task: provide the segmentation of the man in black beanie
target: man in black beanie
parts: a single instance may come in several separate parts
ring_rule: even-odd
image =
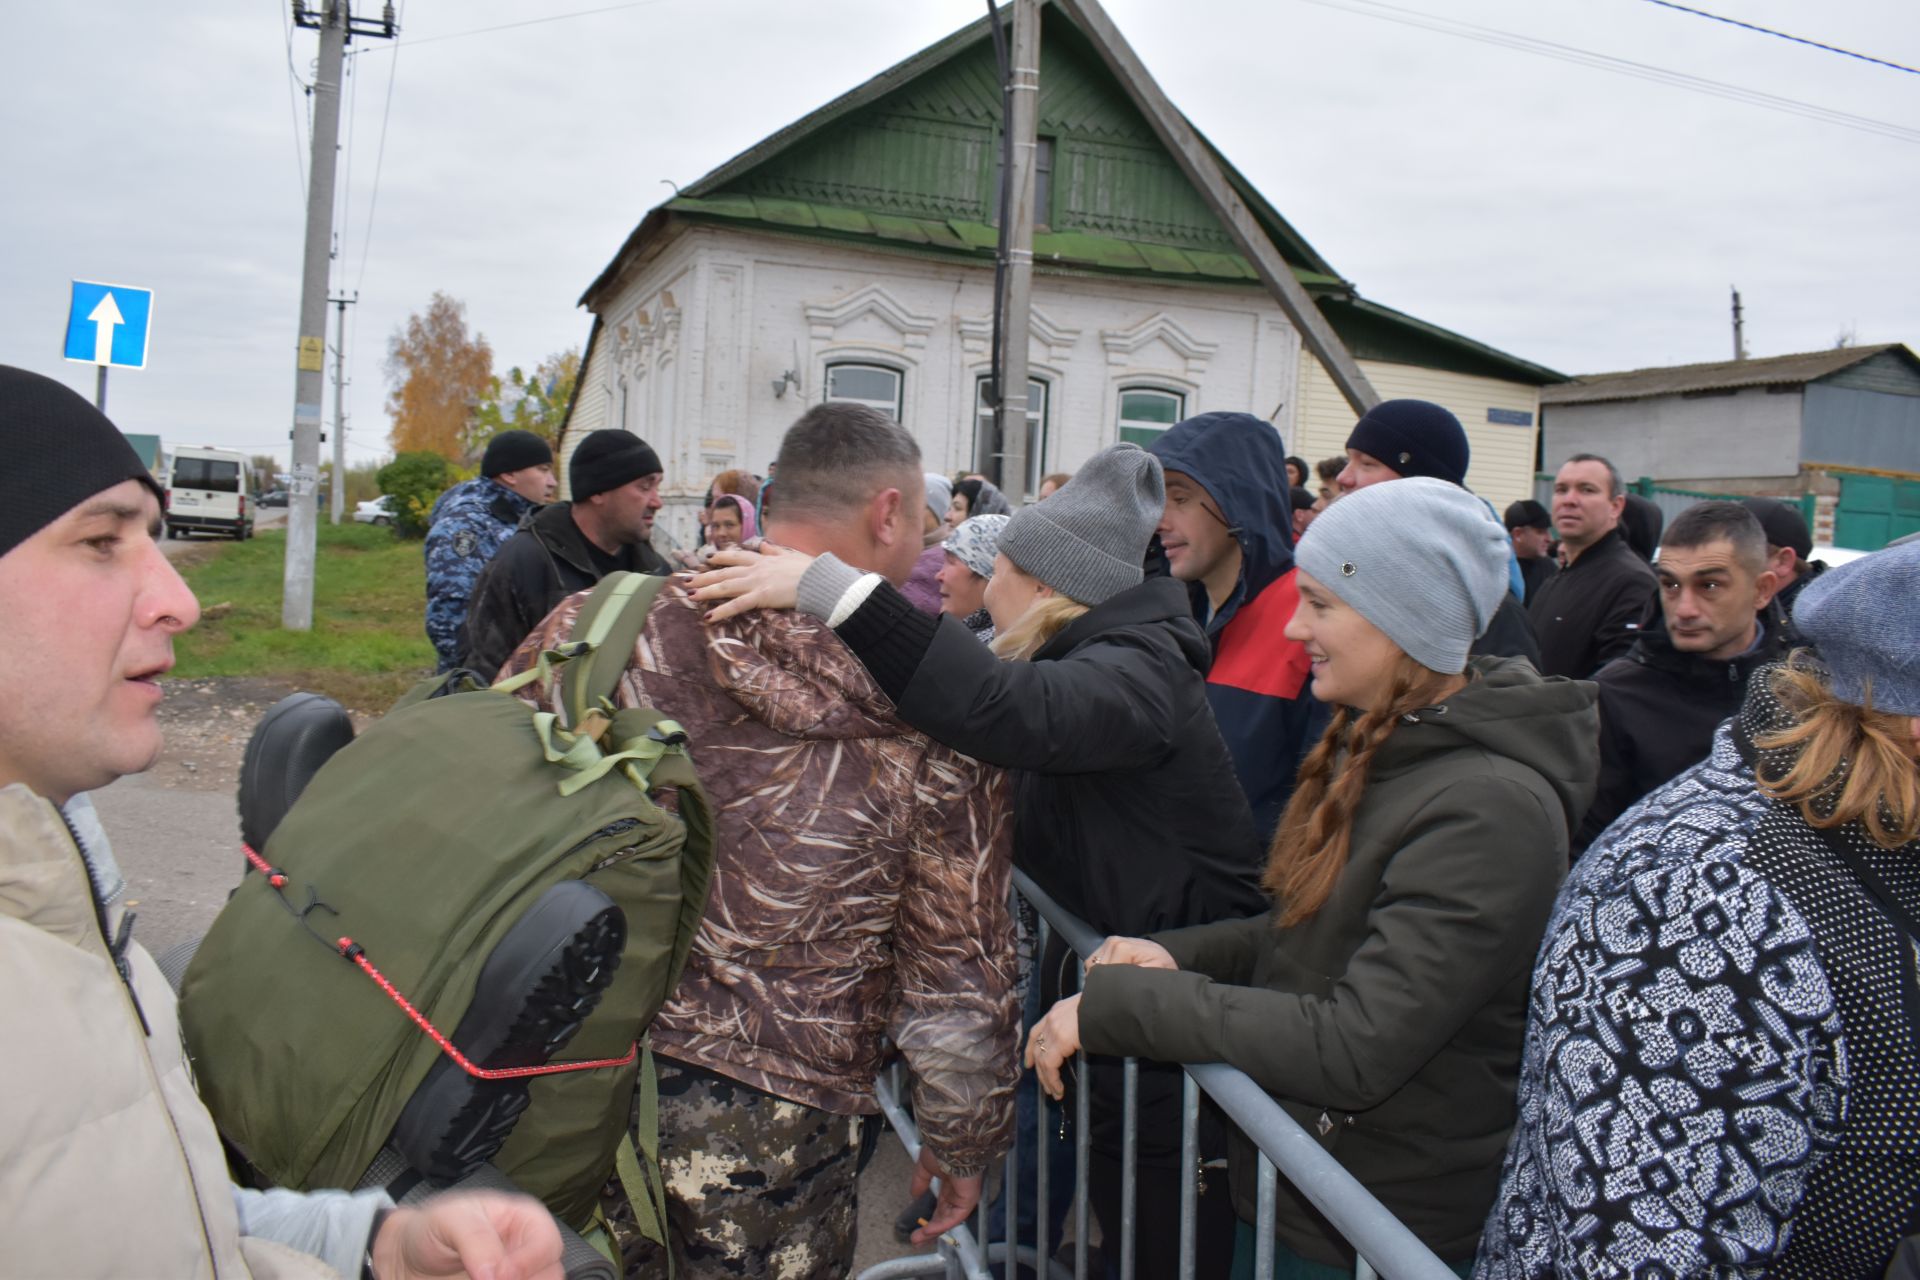
[[[636,435],[616,428],[590,432],[575,449],[569,464],[570,501],[544,506],[524,517],[517,532],[502,545],[474,590],[467,620],[461,664],[489,680],[541,619],[566,597],[589,588],[608,574],[620,570],[666,575],[671,569],[649,542],[656,512],[661,508],[662,467],[656,452]]]
[[[305,1275],[374,1273],[389,1278],[485,1271],[501,1278],[558,1274],[561,1244],[549,1214],[533,1199],[492,1194],[446,1196],[397,1209],[383,1192],[244,1190],[231,1185],[219,1134],[195,1091],[170,986],[134,934],[125,883],[85,793],[153,765],[162,744],[156,714],[176,638],[200,617],[196,598],[158,548],[161,493],[120,431],[85,399],[48,377],[0,365],[0,653],[0,910],[0,1042],[13,1047],[0,1115],[0,1275]]]
[[[426,631],[439,656],[438,671],[446,672],[459,664],[469,600],[484,569],[526,516],[539,505],[551,501],[557,488],[551,448],[544,439],[526,430],[512,429],[495,434],[483,451],[480,477],[452,486],[434,503],[424,547],[427,592]]]
[[[1464,428],[1455,415],[1440,404],[1414,399],[1393,399],[1374,405],[1353,427],[1346,445],[1347,464],[1335,480],[1341,494],[1399,478],[1430,477],[1464,488],[1470,461],[1470,444]],[[1527,590],[1517,558],[1509,557],[1509,595],[1503,599],[1486,631],[1473,643],[1473,656],[1524,657],[1538,668],[1541,654],[1522,602]]]

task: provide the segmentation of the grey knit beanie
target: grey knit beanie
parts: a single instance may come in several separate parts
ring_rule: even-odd
[[[923,473],[926,507],[938,519],[945,520],[952,497],[952,483],[946,476],[936,473]]]
[[[1074,477],[1073,483],[1013,515],[1000,536],[999,551],[1024,572],[1072,600],[1091,606],[1143,581],[1142,564],[1146,548],[1164,509],[1164,475],[1159,461],[1137,445],[1121,443],[1099,452]]]
[[[1445,675],[1463,671],[1472,643],[1485,631],[1508,588],[1509,536],[1482,500],[1446,481],[1419,476],[1379,483],[1347,493],[1317,516],[1294,550],[1297,567],[1352,607],[1422,666]]]
[[[1873,709],[1896,715],[1920,716],[1920,541],[1888,548],[1824,572],[1805,587],[1794,605],[1793,624],[1814,646],[1831,674],[1830,687],[1835,696],[1864,707],[1870,694]]]

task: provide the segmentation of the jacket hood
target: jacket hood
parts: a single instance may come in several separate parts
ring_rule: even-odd
[[[710,628],[699,617],[704,611],[676,584],[667,590],[692,610],[694,626],[706,645],[709,669],[719,686],[752,717],[784,736],[807,740],[888,738],[911,735],[914,731],[896,717],[893,704],[852,651],[822,622],[796,611],[759,610]]]
[[[1084,644],[1123,631],[1165,631],[1190,665],[1204,676],[1211,664],[1211,645],[1194,620],[1186,584],[1170,578],[1150,578],[1109,598],[1069,624],[1033,656],[1035,661],[1062,659]]]
[[[1547,781],[1564,805],[1571,831],[1589,809],[1596,789],[1599,725],[1596,684],[1540,675],[1522,658],[1473,658],[1468,667],[1479,676],[1440,706],[1419,711],[1412,722],[1400,724],[1376,757],[1376,770],[1397,772],[1417,765],[1424,757],[1469,747],[1504,756],[1534,770]]]
[[[1292,515],[1284,449],[1276,429],[1249,413],[1216,412],[1185,419],[1161,435],[1149,449],[1167,471],[1183,472],[1207,491],[1229,524],[1244,555],[1238,588],[1209,621],[1208,632],[1217,632],[1229,622],[1241,603],[1254,597],[1293,567]],[[1192,583],[1190,605],[1204,598],[1204,586]]]

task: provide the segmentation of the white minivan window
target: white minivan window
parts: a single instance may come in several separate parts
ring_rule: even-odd
[[[236,461],[188,456],[175,458],[172,476],[172,487],[218,492],[240,493],[240,466]]]

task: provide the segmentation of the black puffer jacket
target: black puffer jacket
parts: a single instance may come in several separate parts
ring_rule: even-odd
[[[590,588],[604,576],[583,533],[573,519],[571,502],[559,502],[530,511],[489,563],[470,599],[464,637],[464,656],[459,664],[490,680],[531,631],[563,598]],[[666,562],[650,544],[622,547],[613,569],[664,575],[670,571]]]
[[[1263,912],[1268,904],[1257,883],[1265,858],[1206,694],[1209,645],[1194,620],[1184,583],[1153,578],[1111,598],[1067,626],[1028,662],[1000,661],[956,620],[921,616],[893,589],[881,585],[837,630],[896,703],[904,721],[965,755],[1016,770],[1014,862],[1066,908],[1102,932],[1129,935]]]
[[[1630,653],[1608,664],[1594,678],[1599,687],[1600,733],[1600,775],[1598,792],[1574,842],[1576,858],[1607,826],[1642,797],[1708,756],[1717,725],[1740,711],[1750,675],[1758,668],[1785,659],[1791,645],[1784,616],[1771,606],[1760,618],[1762,633],[1752,651],[1729,660],[1716,660],[1674,649],[1661,612],[1656,609]]]
[[[1526,604],[1541,656],[1538,668],[1542,674],[1589,680],[1601,666],[1631,649],[1650,611],[1657,611],[1656,580],[1651,566],[1629,546],[1618,529],[1609,532],[1553,577]]]

